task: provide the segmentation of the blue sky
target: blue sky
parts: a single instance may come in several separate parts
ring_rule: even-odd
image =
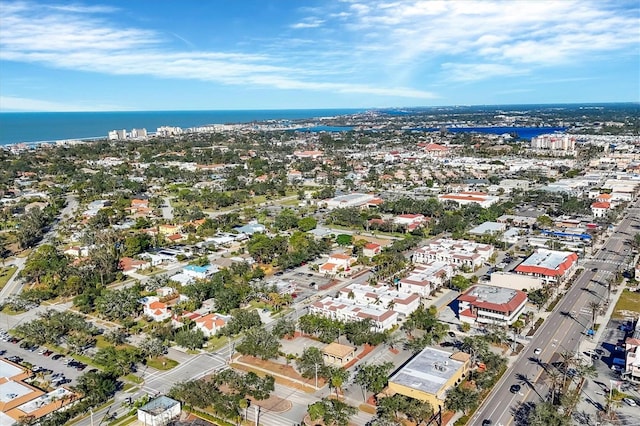
[[[0,111],[186,110],[223,109],[353,108],[447,105],[608,102],[640,101],[640,2],[636,0],[431,1],[411,0],[140,0],[68,2],[0,0]]]

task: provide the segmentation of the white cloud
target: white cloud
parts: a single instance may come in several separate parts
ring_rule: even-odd
[[[291,24],[291,28],[295,29],[316,28],[321,26],[325,21],[321,19],[312,17],[308,18],[306,18],[301,22],[296,23],[292,25]]]
[[[474,63],[470,64],[454,63],[445,63],[441,65],[450,80],[461,82],[470,82],[483,80],[497,77],[518,76],[528,74],[529,70],[519,67],[493,63]]]
[[[9,111],[31,111],[54,112],[70,112],[93,111],[118,110],[123,110],[122,106],[106,105],[97,105],[93,104],[90,106],[79,104],[71,104],[38,99],[0,95],[0,111],[8,112]]]
[[[521,63],[545,65],[559,65],[582,59],[590,54],[605,54],[631,47],[637,49],[640,39],[638,28],[638,2],[620,2],[569,0],[559,1],[542,0],[530,1],[438,1],[424,0],[404,1],[368,0],[348,5],[353,17],[347,28],[361,35],[361,50],[384,52],[387,56],[387,62],[409,66],[418,62],[430,61],[440,56],[457,56],[507,64]]]
[[[303,61],[299,66],[289,66],[284,58],[276,54],[215,52],[198,50],[178,51],[167,49],[165,36],[157,32],[135,28],[127,28],[87,13],[98,11],[102,13],[109,12],[109,8],[70,6],[35,13],[23,2],[3,9],[0,13],[4,28],[0,37],[0,48],[3,54],[3,60],[42,64],[56,68],[78,70],[117,75],[148,75],[163,78],[200,80],[232,85],[250,85],[283,89],[320,90],[342,93],[356,93],[426,99],[434,97],[432,93],[400,86],[384,87],[335,81],[316,81],[319,71]],[[300,28],[312,28],[322,25],[323,19],[307,18],[293,27]],[[17,98],[13,98],[14,105],[21,105]],[[38,110],[48,106],[44,102]],[[333,74],[334,80],[340,76]]]

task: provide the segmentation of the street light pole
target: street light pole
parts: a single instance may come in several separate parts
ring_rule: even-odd
[[[318,364],[316,363],[314,364],[315,368],[315,389],[318,390]]]

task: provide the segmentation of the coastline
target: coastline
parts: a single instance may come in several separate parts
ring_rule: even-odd
[[[152,134],[157,128],[165,126],[178,127],[185,129],[198,127],[231,124],[240,124],[277,122],[287,124],[294,122],[319,120],[362,113],[364,109],[345,109],[274,110],[246,110],[236,111],[230,110],[208,111],[147,111],[113,112],[10,112],[0,113],[0,146],[20,144],[32,144],[53,143],[66,140],[90,140],[98,138],[107,138],[109,131],[117,129],[146,129]]]

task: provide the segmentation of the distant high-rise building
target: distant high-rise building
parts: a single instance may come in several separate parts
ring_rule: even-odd
[[[127,134],[126,129],[121,129],[123,130],[113,130],[108,132],[108,139],[111,140],[124,140],[127,138]]]
[[[143,139],[147,137],[147,131],[145,128],[139,129],[135,129],[134,127],[131,132],[131,136],[132,138],[136,138]]]
[[[547,134],[532,138],[531,143],[531,149],[543,150],[564,151],[566,152],[575,150],[575,137],[568,135],[549,135]]]

